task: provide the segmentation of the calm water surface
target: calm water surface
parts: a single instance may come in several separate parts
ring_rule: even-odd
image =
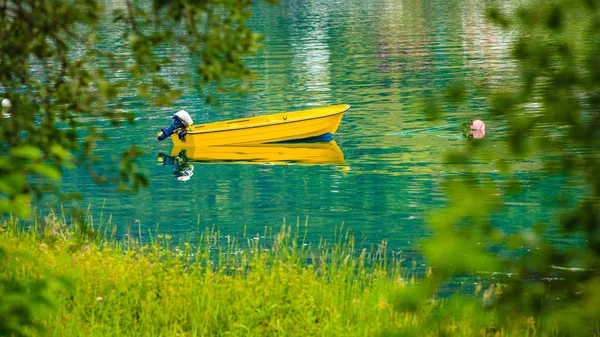
[[[199,228],[218,226],[224,236],[244,233],[263,233],[265,227],[279,227],[284,223],[308,222],[311,238],[332,238],[336,227],[350,228],[368,244],[388,240],[390,248],[412,254],[419,240],[430,235],[425,223],[427,213],[445,204],[441,181],[457,170],[444,164],[444,153],[467,146],[460,127],[430,133],[392,134],[481,118],[486,120],[488,131],[483,140],[495,151],[503,151],[503,125],[488,118],[486,102],[483,97],[486,91],[509,82],[514,76],[514,67],[507,59],[510,37],[485,22],[483,3],[471,0],[429,1],[397,0],[310,0],[282,1],[279,6],[256,5],[251,27],[265,36],[265,49],[246,61],[259,76],[252,91],[247,96],[219,95],[221,106],[205,105],[197,92],[184,88],[186,94],[170,109],[145,108],[133,98],[122,98],[125,106],[136,113],[137,124],[107,130],[111,139],[99,145],[99,152],[105,159],[99,166],[110,171],[118,154],[134,142],[148,153],[138,162],[150,179],[151,186],[135,195],[114,193],[112,188],[95,186],[84,169],[70,172],[65,179],[65,190],[80,192],[97,220],[101,212],[105,220],[110,215],[121,233],[139,222],[144,234],[150,229],[180,237],[193,234]],[[352,106],[334,138],[343,156],[342,162],[311,165],[299,163],[282,164],[225,162],[195,163],[191,180],[177,180],[172,164],[161,165],[157,159],[158,153],[171,154],[172,142],[156,142],[155,133],[170,123],[170,114],[185,108],[197,124],[225,119],[280,112],[342,103]],[[552,216],[554,180],[536,173],[534,164],[523,166],[519,173],[526,182],[523,193],[508,200],[506,209],[494,221],[505,228],[524,228]],[[430,122],[419,107],[424,98],[455,82],[469,83],[470,89],[466,105],[445,107],[444,120]],[[167,78],[191,71],[191,60],[180,50],[174,48],[160,51],[178,57],[178,66],[164,71]],[[497,179],[491,155],[490,161],[477,164],[482,179]],[[106,27],[107,44],[118,47],[118,27]],[[109,7],[119,7],[121,3],[114,1]]]

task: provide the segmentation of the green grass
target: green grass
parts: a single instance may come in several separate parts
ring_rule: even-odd
[[[0,225],[0,248],[6,255],[0,266],[0,300],[6,300],[0,306],[0,321],[10,322],[6,299],[13,298],[9,284],[24,285],[20,304],[32,307],[31,324],[21,322],[21,333],[34,336],[38,325],[43,336],[198,336],[221,335],[246,336],[371,336],[375,335],[426,336],[462,335],[519,336],[536,335],[535,319],[524,318],[507,327],[499,326],[493,312],[486,312],[477,298],[447,301],[421,300],[415,293],[414,279],[402,268],[401,259],[387,252],[384,242],[371,250],[356,251],[354,239],[347,231],[338,230],[334,242],[323,241],[313,245],[303,242],[304,226],[283,226],[276,235],[267,230],[259,236],[249,235],[239,240],[222,236],[214,230],[207,230],[195,241],[187,240],[175,245],[168,235],[152,235],[152,240],[144,241],[140,232],[123,240],[110,239],[106,232],[90,225],[71,228],[52,215],[26,228],[13,218]]]

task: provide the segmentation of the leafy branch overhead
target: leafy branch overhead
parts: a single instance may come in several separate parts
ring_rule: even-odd
[[[183,88],[193,86],[209,101],[213,100],[209,88],[221,90],[226,79],[235,81],[227,84],[240,90],[248,88],[252,75],[242,62],[243,57],[260,49],[260,36],[248,28],[246,23],[251,15],[249,0],[210,0],[206,1],[166,0],[143,1],[125,0],[117,4],[119,8],[102,8],[104,2],[95,0],[1,0],[0,5],[0,88],[0,97],[10,100],[11,107],[3,109],[4,118],[0,120],[0,144],[4,154],[0,182],[0,213],[28,214],[28,201],[48,190],[60,195],[56,182],[60,181],[64,169],[83,164],[88,166],[91,174],[98,182],[111,181],[123,189],[135,190],[149,183],[143,175],[135,171],[136,165],[132,164],[142,152],[135,148],[125,150],[119,173],[106,177],[94,169],[96,143],[109,137],[98,128],[99,123],[110,122],[115,128],[124,122],[133,123],[135,116],[124,107],[123,98],[134,96],[153,105],[168,106],[181,95]],[[196,72],[173,77],[169,68],[177,62],[190,64]],[[158,47],[171,51],[168,55],[157,53]],[[112,36],[120,36],[120,41],[106,41]],[[118,30],[117,35],[105,33],[107,29]]]

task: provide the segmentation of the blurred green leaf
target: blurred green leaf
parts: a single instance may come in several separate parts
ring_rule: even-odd
[[[442,115],[442,111],[440,107],[437,99],[433,97],[428,97],[424,99],[425,100],[421,103],[422,105],[421,109],[422,108],[425,114],[428,118],[432,120],[439,119]]]
[[[447,95],[446,93],[447,98],[450,102],[457,103],[461,102],[465,99],[466,95],[466,91],[465,86],[463,83],[456,83],[452,85],[447,89]]]
[[[462,237],[459,235],[451,235],[428,240],[423,245],[423,251],[425,255],[430,263],[443,271],[444,275],[467,273],[479,271],[492,272],[499,271],[499,265],[496,257],[485,250],[480,243],[474,242],[469,238]]]
[[[65,148],[64,147],[57,144],[54,144],[50,146],[49,150],[50,154],[51,154],[56,157],[61,161],[68,161],[72,159],[72,154]]]
[[[9,151],[9,155],[18,158],[32,160],[36,160],[42,157],[42,151],[38,148],[34,146],[30,145],[24,145],[19,147],[13,148]]]
[[[417,284],[403,287],[395,290],[392,295],[391,301],[393,305],[395,310],[401,312],[411,312],[413,313],[419,311],[423,306],[427,305],[428,297],[432,294],[428,290],[427,284]]]
[[[492,7],[487,10],[487,15],[488,19],[494,23],[506,28],[510,26],[510,22],[508,18],[503,14],[501,12],[498,8]]]
[[[548,27],[553,30],[560,30],[562,25],[562,11],[559,6],[555,5],[554,5],[551,10],[547,23]]]
[[[41,175],[49,179],[57,181],[61,179],[62,175],[61,171],[53,165],[44,163],[37,163],[35,164],[29,164],[24,167],[25,170],[32,173]]]

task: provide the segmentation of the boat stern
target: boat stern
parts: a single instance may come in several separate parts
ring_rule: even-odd
[[[188,112],[184,110],[181,110],[172,116],[172,121],[169,127],[160,129],[162,130],[157,134],[157,140],[161,141],[165,139],[174,134],[179,134],[184,131],[189,127],[193,125],[193,121]]]

